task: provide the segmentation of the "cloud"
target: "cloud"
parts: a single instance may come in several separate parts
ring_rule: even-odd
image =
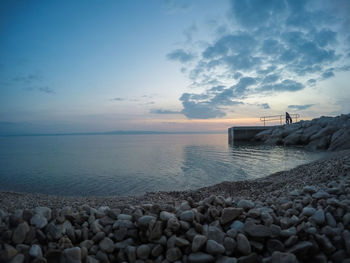
[[[53,89],[49,87],[46,86],[42,87],[30,87],[26,88],[26,90],[31,91],[36,91],[48,94],[54,94],[56,93],[54,89]]]
[[[182,112],[180,111],[167,110],[163,109],[152,109],[151,108],[150,113],[155,114],[182,114]]]
[[[37,90],[44,93],[50,94],[54,94],[56,93],[55,90],[52,89],[48,87],[39,87]]]
[[[188,1],[184,0],[166,0],[165,3],[165,11],[170,14],[185,12],[187,12],[191,7],[190,3]]]
[[[184,34],[186,38],[186,42],[192,42],[193,38],[193,36],[197,31],[198,30],[197,27],[196,23],[193,22],[192,25],[191,25],[184,30],[183,33]]]
[[[38,73],[33,73],[31,74],[30,74],[14,77],[12,80],[15,82],[27,84],[32,84],[34,82],[42,80],[42,76]]]
[[[261,104],[257,104],[260,108],[265,109],[270,109],[271,108],[269,104],[267,103],[263,103]]]
[[[275,91],[279,92],[288,91],[292,92],[302,90],[305,86],[301,83],[293,80],[287,79],[281,82],[276,84],[267,85],[263,85],[258,89],[261,91]]]
[[[334,71],[333,73],[333,69],[330,69],[326,70],[326,71],[322,73],[322,77],[323,79],[327,79],[335,76]]]
[[[315,86],[317,81],[316,79],[309,79],[307,82],[308,85],[311,86]]]
[[[185,51],[182,49],[178,49],[173,51],[172,52],[167,54],[167,58],[170,60],[179,61],[182,63],[185,63],[190,61],[194,59],[195,57],[194,55],[190,53]]]
[[[196,57],[191,56],[195,51],[179,49],[172,56],[168,55],[169,59],[192,63],[187,64],[185,73],[192,82],[191,87],[203,88],[203,92],[198,94],[184,93],[180,99],[184,108],[183,112],[186,116],[213,117],[225,116],[225,112],[243,103],[248,99],[254,96],[273,96],[283,92],[297,92],[315,86],[317,81],[321,81],[334,76],[337,71],[349,71],[347,58],[350,48],[350,33],[348,27],[344,27],[344,23],[349,20],[347,13],[343,11],[339,2],[328,1],[264,0],[231,0],[231,5],[228,13],[230,19],[223,34],[213,34],[217,37],[201,48],[196,47]],[[203,110],[207,114],[198,114],[199,109]],[[252,81],[247,86],[243,81]],[[340,34],[340,29],[344,31]]]
[[[111,99],[113,101],[124,101],[125,99],[124,98],[116,97]]]
[[[288,109],[295,110],[304,110],[309,108],[315,105],[313,104],[307,104],[303,105],[290,105],[289,104]]]

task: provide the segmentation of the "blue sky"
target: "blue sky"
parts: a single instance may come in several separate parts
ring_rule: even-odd
[[[223,130],[232,125],[258,123],[259,116],[281,114],[287,111],[300,114],[304,119],[326,115],[336,115],[350,112],[349,72],[350,68],[350,2],[345,0],[325,1],[242,0],[238,1],[90,1],[0,1],[0,133],[34,133],[127,130],[193,131],[204,130]]]

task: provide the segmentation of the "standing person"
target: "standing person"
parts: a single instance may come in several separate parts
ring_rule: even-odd
[[[286,112],[286,124],[288,124],[292,123],[292,119],[288,112]]]

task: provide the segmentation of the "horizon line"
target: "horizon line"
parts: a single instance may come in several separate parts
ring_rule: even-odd
[[[156,134],[154,135],[169,134],[223,134],[227,132],[228,131],[221,130],[223,131],[148,131],[126,130],[118,130],[120,131],[98,132],[83,132],[61,133],[29,133],[7,134],[0,134],[0,137],[15,137],[36,136],[68,136],[89,135],[89,136],[96,135],[147,135]]]

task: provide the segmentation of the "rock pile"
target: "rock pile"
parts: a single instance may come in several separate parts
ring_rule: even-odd
[[[187,262],[191,263],[202,262],[240,263],[269,262],[273,263],[316,262],[350,263],[350,174],[342,178],[323,184],[306,186],[298,190],[270,197],[262,201],[234,200],[230,197],[210,196],[197,202],[189,198],[178,206],[170,204],[145,204],[138,206],[128,206],[121,208],[100,207],[96,209],[87,205],[57,209],[46,207],[37,207],[33,209],[19,209],[10,212],[0,208],[0,262],[51,262],[72,263],[85,262],[89,263],[100,262]]]
[[[274,128],[266,130],[257,134],[254,139],[256,141],[261,141],[268,144],[289,146],[292,145],[302,145],[311,150],[332,150],[330,151],[339,150],[350,149],[350,114],[342,115],[336,117],[323,117],[311,120],[312,121],[302,121],[288,125],[278,126]]]

